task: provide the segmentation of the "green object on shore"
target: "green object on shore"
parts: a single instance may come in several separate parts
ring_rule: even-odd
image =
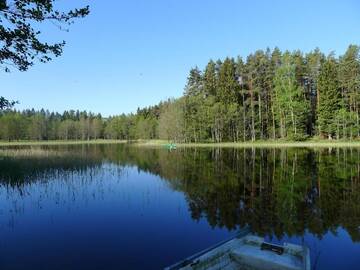
[[[167,149],[171,150],[175,150],[176,148],[176,144],[172,143],[169,143],[164,145]]]

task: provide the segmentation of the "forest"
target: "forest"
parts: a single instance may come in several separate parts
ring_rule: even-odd
[[[136,113],[124,114],[104,118],[99,114],[94,114],[89,112],[67,111],[61,114],[44,110],[29,110],[19,111],[12,108],[0,110],[0,139],[9,141],[14,140],[86,140],[103,138],[128,140],[145,139],[162,139],[177,142],[235,142],[280,139],[298,141],[314,138],[337,140],[354,140],[360,137],[359,111],[360,107],[360,46],[350,45],[343,55],[337,56],[333,53],[326,55],[318,49],[305,53],[298,50],[281,52],[278,48],[257,51],[245,57],[227,58],[220,60],[210,60],[203,70],[196,67],[190,70],[182,97],[163,101],[156,105],[145,108],[139,108]]]

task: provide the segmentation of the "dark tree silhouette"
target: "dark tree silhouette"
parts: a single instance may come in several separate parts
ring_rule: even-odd
[[[10,101],[4,98],[5,97],[0,97],[0,111],[7,109],[9,109],[13,107],[16,103],[15,101]]]
[[[89,14],[89,6],[64,12],[55,9],[54,4],[55,0],[0,0],[0,65],[4,67],[5,71],[9,71],[9,66],[13,66],[21,71],[25,71],[34,64],[34,61],[46,62],[50,61],[52,56],[56,57],[61,55],[65,40],[58,43],[50,44],[39,39],[41,32],[34,26],[46,22],[52,22],[60,28],[73,23],[74,19],[84,17]]]
[[[53,56],[57,57],[61,55],[66,41],[57,42],[59,43],[50,44],[45,41],[40,40],[41,31],[34,26],[46,22],[53,22],[59,29],[72,24],[76,18],[82,18],[89,14],[89,6],[78,9],[74,9],[66,12],[57,10],[54,6],[54,0],[0,0],[0,66],[4,71],[9,72],[11,66],[21,71],[25,71],[37,61],[45,63],[51,60]],[[15,104],[1,96],[0,109],[8,108]]]

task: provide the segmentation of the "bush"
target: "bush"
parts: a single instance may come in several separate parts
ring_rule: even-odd
[[[304,141],[308,139],[309,137],[308,135],[302,134],[290,134],[289,136],[289,140],[296,141]]]

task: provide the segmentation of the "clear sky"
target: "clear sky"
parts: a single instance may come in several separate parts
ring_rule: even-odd
[[[20,101],[16,109],[33,108],[38,109],[43,108],[59,112],[70,109],[88,110],[101,113],[105,116],[136,111],[137,107],[152,105],[170,97],[178,97],[182,95],[189,69],[195,66],[204,67],[210,58],[215,59],[239,55],[244,57],[258,49],[273,48],[277,46],[282,50],[300,49],[306,52],[318,47],[325,53],[333,51],[341,55],[350,43],[360,45],[360,1],[333,0],[277,0],[247,0],[222,1],[202,0],[95,0],[90,1],[76,0],[77,7],[89,3],[92,14],[70,27],[70,33],[60,32],[52,25],[45,28],[44,37],[51,40],[60,40],[65,39],[67,43],[63,56],[47,64],[37,64],[26,72],[0,73],[0,95]],[[64,7],[70,1],[60,0],[59,5]]]

